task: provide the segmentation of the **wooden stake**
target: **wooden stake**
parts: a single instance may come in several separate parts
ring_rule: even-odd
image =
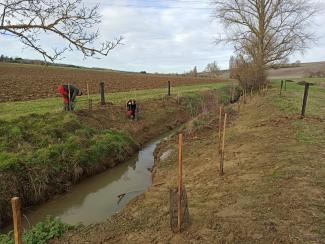
[[[232,87],[231,94],[231,103],[235,102],[234,101],[234,95],[235,91],[234,93],[234,87]]]
[[[282,94],[283,84],[283,80],[281,80],[280,91],[280,97]]]
[[[87,82],[87,89],[88,103],[88,109],[91,110],[92,110],[92,100],[90,98],[89,85]]]
[[[250,98],[252,99],[253,92],[251,87],[250,92]]]
[[[22,240],[21,221],[21,203],[19,198],[17,197],[15,197],[11,199],[11,201],[13,214],[13,218],[14,234],[15,244],[22,244]]]
[[[218,137],[219,141],[218,139],[219,144],[218,151],[219,155],[221,152],[221,132],[222,128],[221,130],[222,124],[222,113],[223,107],[221,106],[219,110],[219,126]]]
[[[183,170],[182,159],[182,155],[183,139],[183,135],[181,134],[179,134],[178,151],[178,231],[181,232],[181,222],[182,218],[181,213],[181,206],[182,188],[182,183],[183,185],[182,178]]]
[[[224,155],[225,141],[226,127],[227,117],[227,113],[225,113],[224,122],[223,129],[222,146],[221,150],[220,165],[220,175],[221,177],[224,173]]]
[[[87,84],[87,92],[88,100],[90,100],[89,86],[88,82]]]
[[[244,104],[246,104],[246,89],[244,89],[243,94],[244,100]]]
[[[71,99],[70,85],[68,82],[68,106],[70,112],[71,110],[71,106],[72,108],[71,102],[70,98]]]

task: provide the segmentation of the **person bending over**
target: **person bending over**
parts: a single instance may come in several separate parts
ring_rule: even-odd
[[[129,100],[127,103],[127,115],[130,119],[134,120],[136,119],[137,105],[135,100]]]
[[[64,110],[67,111],[73,111],[74,109],[74,103],[77,96],[81,96],[82,94],[82,92],[76,87],[72,85],[63,84],[58,87],[58,92],[62,95],[64,103]]]

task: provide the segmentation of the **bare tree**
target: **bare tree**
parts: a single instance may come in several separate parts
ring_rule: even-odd
[[[210,63],[206,66],[205,71],[206,72],[213,76],[218,76],[220,73],[220,68],[218,66],[216,61],[215,61],[211,63]]]
[[[237,79],[242,87],[250,89],[251,88],[258,87],[261,82],[262,81],[266,81],[266,72],[263,70],[259,70],[259,68],[253,63],[244,58],[240,53],[237,57],[232,57],[231,61],[230,70],[230,78],[232,78]]]
[[[236,0],[218,1],[213,2],[215,9],[215,17],[223,23],[225,27],[226,35],[219,38],[216,42],[226,41],[234,44],[235,52],[241,55],[247,60],[244,62],[249,62],[256,66],[255,69],[257,73],[265,71],[267,65],[279,63],[295,52],[304,50],[310,42],[314,40],[314,36],[309,27],[313,17],[317,11],[317,3],[310,0]],[[265,77],[262,74],[260,78]]]
[[[22,43],[42,54],[45,60],[53,61],[61,56],[66,51],[78,50],[82,52],[85,57],[100,55],[108,55],[109,52],[121,43],[122,37],[119,37],[113,41],[108,41],[101,43],[97,43],[100,35],[99,31],[94,29],[101,21],[101,17],[98,12],[99,5],[90,8],[83,5],[82,0],[0,0],[0,34],[13,36],[19,38]],[[65,46],[60,48],[49,49],[46,45],[42,45],[40,41],[42,33],[51,34],[64,40]]]

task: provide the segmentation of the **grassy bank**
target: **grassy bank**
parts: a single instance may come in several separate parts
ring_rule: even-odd
[[[311,93],[305,120],[299,119],[300,106],[296,106],[302,98],[302,91],[297,84],[291,84],[286,93],[279,98],[278,81],[274,81],[267,97],[257,96],[247,99],[247,104],[243,105],[239,115],[232,111],[237,110],[237,105],[231,105],[228,111],[231,115],[226,134],[224,177],[219,176],[219,159],[217,154],[218,122],[216,115],[198,120],[192,125],[202,130],[185,129],[184,154],[184,182],[187,192],[191,224],[182,234],[175,234],[170,230],[169,203],[169,190],[177,185],[177,146],[176,137],[161,145],[157,156],[158,160],[154,172],[154,185],[142,196],[133,201],[122,211],[105,222],[94,226],[79,228],[52,243],[99,243],[107,241],[114,243],[323,243],[325,236],[325,207],[324,203],[325,185],[324,125],[323,117],[324,95],[321,87],[313,87]],[[298,134],[302,132],[309,133],[309,127],[315,127],[320,135],[306,140]],[[162,160],[158,158],[167,151],[171,151],[172,155]],[[312,115],[313,103],[321,109]],[[307,127],[295,126],[301,120]]]
[[[5,121],[0,122],[0,179],[1,183],[0,188],[0,201],[1,221],[9,220],[11,214],[10,211],[9,199],[15,195],[20,197],[24,205],[32,205],[50,198],[54,194],[62,192],[68,188],[70,184],[78,181],[83,177],[94,173],[108,167],[113,167],[116,163],[124,161],[137,150],[138,146],[131,136],[120,131],[112,130],[98,130],[80,122],[78,116],[70,113],[62,113],[58,114],[36,115],[24,117],[9,122]]]
[[[300,141],[306,144],[312,144],[321,146],[325,144],[325,131],[323,126],[325,119],[325,88],[320,81],[322,80],[318,78],[309,78],[305,80],[314,84],[313,86],[310,86],[309,93],[306,110],[306,118],[302,120],[298,117],[301,110],[304,91],[304,86],[298,85],[297,83],[289,82],[287,84],[287,91],[283,91],[281,97],[276,93],[269,96],[269,101],[278,107],[284,114],[292,119],[292,124],[296,131],[296,138]],[[280,80],[274,80],[271,84],[275,87],[280,87]]]
[[[62,111],[62,98],[59,97],[55,98],[51,98],[34,100],[30,101],[16,102],[0,103],[0,120],[11,120],[23,116],[31,114],[43,114],[51,112],[51,113],[56,112],[56,113]],[[106,101],[108,101],[118,105],[125,104],[128,99],[133,98],[140,102],[146,101],[151,99],[160,98],[166,95],[167,91],[167,88],[160,88],[156,89],[137,90],[126,92],[122,92],[106,93]],[[208,84],[203,84],[180,86],[172,87],[171,92],[174,95],[181,95],[193,92],[202,92],[207,90],[216,89],[224,87],[226,83],[210,83]],[[87,95],[85,95],[77,98],[76,109],[78,110],[88,108],[88,99]],[[97,106],[100,100],[99,94],[97,95],[91,95],[90,98],[92,99],[94,106]]]
[[[230,87],[223,87],[207,93],[190,92],[178,97],[173,97],[161,99],[155,99],[141,102],[140,121],[130,121],[126,118],[124,105],[118,106],[108,106],[92,111],[80,111],[74,114],[62,112],[58,113],[38,114],[25,116],[18,119],[0,121],[0,182],[0,202],[1,222],[6,222],[11,218],[10,198],[17,195],[21,198],[24,207],[30,206],[43,202],[57,194],[65,192],[70,186],[83,178],[104,170],[126,160],[130,156],[144,143],[165,132],[183,123],[193,116],[201,112],[206,94],[216,95],[229,93]]]

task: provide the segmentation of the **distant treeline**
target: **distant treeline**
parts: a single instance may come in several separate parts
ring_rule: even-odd
[[[80,68],[85,68],[85,67],[68,64],[57,64],[44,61],[40,60],[23,59],[23,58],[18,57],[12,58],[14,57],[9,57],[4,55],[0,55],[0,62],[13,63],[27,64],[44,65],[54,66],[63,67]]]

